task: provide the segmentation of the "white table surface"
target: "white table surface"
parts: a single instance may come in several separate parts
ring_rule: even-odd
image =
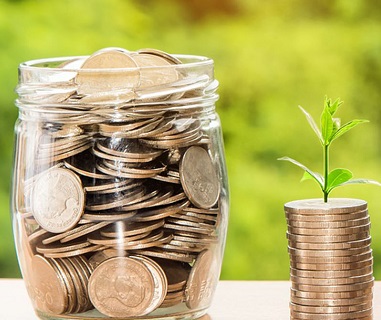
[[[211,320],[284,320],[289,319],[289,311],[288,307],[289,297],[289,289],[290,283],[286,281],[220,281],[217,288],[212,305],[208,313]],[[0,320],[39,320],[34,312],[26,292],[23,281],[19,279],[0,279]],[[381,282],[375,282],[373,306],[374,310],[374,320],[381,320]]]

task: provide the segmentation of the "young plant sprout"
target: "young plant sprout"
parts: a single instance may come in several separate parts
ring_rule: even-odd
[[[339,118],[334,117],[336,112],[343,102],[338,98],[333,102],[326,97],[324,104],[324,108],[320,120],[320,129],[310,114],[300,106],[299,107],[305,115],[308,122],[318,138],[323,148],[324,173],[322,175],[309,169],[308,167],[293,159],[288,157],[284,157],[277,159],[288,161],[300,167],[305,171],[301,181],[312,179],[316,181],[322,190],[324,198],[324,202],[327,202],[329,193],[335,188],[343,185],[352,184],[362,184],[366,183],[371,184],[375,184],[381,186],[379,182],[367,179],[352,179],[353,175],[350,170],[343,168],[336,168],[329,172],[329,153],[332,142],[353,128],[362,123],[368,122],[368,120],[364,120],[356,119],[342,125]]]

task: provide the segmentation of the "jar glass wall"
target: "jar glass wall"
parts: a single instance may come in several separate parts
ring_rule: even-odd
[[[37,314],[43,319],[121,318],[162,319],[190,319],[206,314],[220,274],[227,229],[229,198],[220,121],[215,110],[217,83],[213,74],[213,61],[203,57],[179,55],[175,56],[151,49],[130,52],[123,49],[102,49],[89,57],[73,57],[30,61],[20,65],[17,106],[20,110],[17,122],[12,204],[15,240],[20,265],[28,292]]]

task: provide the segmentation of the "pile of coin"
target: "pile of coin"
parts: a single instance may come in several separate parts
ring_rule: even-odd
[[[25,136],[19,142],[22,153],[17,158],[30,159],[18,171],[18,212],[22,213],[25,251],[29,253],[27,270],[33,270],[36,263],[43,264],[53,281],[48,285],[43,273],[29,272],[27,279],[29,292],[39,291],[40,295],[30,294],[37,310],[50,314],[78,313],[94,309],[109,317],[138,317],[176,306],[177,314],[206,309],[209,304],[218,279],[224,235],[226,212],[222,212],[223,193],[221,155],[212,142],[215,137],[208,127],[211,118],[203,119],[199,99],[207,94],[211,99],[216,88],[213,79],[188,75],[184,70],[171,67],[183,63],[176,58],[158,50],[146,49],[135,52],[112,48],[101,50],[87,59],[79,58],[59,65],[57,69],[69,69],[72,79],[66,79],[71,90],[58,81],[56,85],[62,89],[53,94],[50,87],[40,91],[42,96],[29,93],[28,99],[45,102],[47,111],[37,115],[40,122],[34,122],[33,138]],[[52,302],[48,299],[53,293],[60,298]],[[114,71],[109,68],[123,68],[122,72]],[[54,76],[61,80],[58,70]]]
[[[374,281],[373,272],[373,262],[370,232],[370,221],[366,202],[354,199],[331,199],[326,203],[319,199],[289,202],[284,206],[288,225],[287,237],[289,246],[291,291],[290,306],[291,319],[372,319],[372,293]]]

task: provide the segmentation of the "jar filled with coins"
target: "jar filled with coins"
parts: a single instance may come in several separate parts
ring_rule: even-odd
[[[213,60],[205,57],[184,55],[172,55],[153,49],[130,51],[120,48],[106,48],[87,56],[44,59],[22,63],[19,68],[18,100],[19,116],[17,121],[12,204],[14,232],[19,262],[28,293],[38,316],[43,319],[194,319],[206,314],[219,278],[226,236],[229,204],[227,178],[220,122],[215,109],[218,83],[214,78]]]

